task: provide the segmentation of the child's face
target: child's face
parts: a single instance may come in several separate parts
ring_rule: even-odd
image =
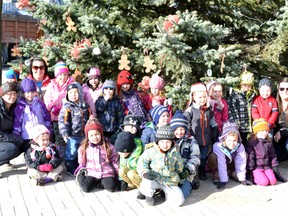
[[[201,106],[205,105],[207,102],[207,93],[205,92],[194,92],[193,95],[193,100],[196,105]]]
[[[177,127],[175,131],[174,132],[176,138],[179,139],[183,137],[186,133],[186,130],[182,127]]]
[[[225,143],[228,148],[232,150],[233,149],[237,146],[238,140],[238,135],[236,134],[231,134],[233,135],[228,135],[226,138]]]
[[[69,90],[68,93],[68,97],[69,101],[74,102],[78,102],[79,100],[79,93],[77,88],[73,88]]]
[[[103,90],[103,94],[110,97],[111,99],[113,97],[114,93],[114,88],[104,88]]]
[[[240,87],[242,92],[243,90],[244,92],[249,91],[252,89],[252,85],[248,84],[242,84]]]
[[[169,150],[171,147],[173,143],[171,140],[160,140],[159,142],[158,140],[158,145],[161,150],[165,152]]]
[[[95,130],[89,130],[88,133],[88,139],[90,142],[90,143],[94,144],[98,144],[101,140],[101,133],[99,131]]]
[[[268,85],[264,85],[260,87],[259,90],[260,96],[265,99],[269,97],[271,94],[271,87],[267,86]]]
[[[36,91],[32,91],[30,92],[24,92],[24,98],[27,100],[25,101],[32,102],[34,97],[37,96],[37,92]]]
[[[43,148],[47,147],[50,142],[50,135],[48,133],[44,133],[42,134],[36,138],[35,142],[41,147]]]
[[[220,85],[214,85],[216,86],[212,87],[212,92],[211,90],[210,95],[213,99],[217,100],[221,99],[222,95],[222,86]]]
[[[95,86],[96,88],[99,83],[101,81],[97,78],[90,78],[89,80],[89,84],[95,88]]]
[[[268,131],[266,130],[260,130],[262,131],[258,131],[256,135],[256,137],[262,139],[266,139],[267,135],[268,135]]]
[[[123,131],[130,132],[132,134],[136,134],[137,132],[137,128],[135,126],[131,125],[125,125],[123,129],[125,130]]]
[[[127,158],[131,153],[127,152],[118,152],[118,155],[123,158]]]
[[[131,84],[127,83],[125,83],[121,85],[121,90],[125,92],[130,90],[131,86]]]
[[[57,83],[60,83],[58,84],[63,85],[65,82],[66,84],[66,82],[68,79],[69,78],[69,74],[67,73],[62,73],[58,75],[56,79]]]
[[[160,89],[155,88],[151,88],[151,94],[154,96],[159,96],[160,94]]]
[[[157,125],[158,127],[168,125],[170,121],[170,116],[168,112],[164,112],[160,117]]]

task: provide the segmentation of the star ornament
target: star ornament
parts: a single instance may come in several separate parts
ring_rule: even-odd
[[[67,27],[67,31],[71,31],[71,30],[75,32],[76,32],[76,27],[74,26],[75,24],[72,20],[70,16],[69,15],[66,19],[65,25],[66,23]]]

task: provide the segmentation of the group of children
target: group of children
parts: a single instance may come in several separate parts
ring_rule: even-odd
[[[195,83],[191,87],[187,109],[183,112],[178,110],[172,116],[172,108],[163,94],[164,82],[163,78],[155,74],[151,78],[145,77],[139,85],[140,91],[134,88],[132,76],[128,71],[124,70],[119,73],[116,84],[113,80],[107,80],[102,84],[99,68],[91,68],[88,74],[88,82],[82,86],[74,81],[66,85],[64,102],[60,105],[46,108],[45,103],[38,98],[35,83],[27,78],[21,81],[20,85],[23,95],[19,97],[15,114],[15,134],[21,134],[24,140],[24,152],[30,178],[36,179],[37,185],[43,185],[48,182],[61,180],[63,168],[61,161],[64,157],[67,174],[76,175],[76,182],[84,192],[90,192],[93,188],[104,189],[109,191],[139,189],[137,199],[145,199],[148,205],[155,205],[155,193],[161,191],[166,200],[177,206],[182,205],[193,189],[198,189],[200,185],[199,180],[207,180],[206,172],[212,172],[214,181],[218,189],[224,188],[228,181],[229,177],[246,185],[256,184],[265,186],[276,184],[277,180],[287,182],[279,173],[277,158],[269,136],[276,122],[278,114],[277,104],[271,95],[271,81],[265,78],[259,82],[259,91],[260,95],[255,97],[256,93],[253,87],[254,78],[252,73],[244,72],[240,78],[240,89],[233,89],[227,102],[222,96],[222,87],[220,83],[212,81],[207,84],[201,83]],[[57,129],[65,142],[65,154],[61,157],[58,151],[58,143],[52,144],[49,140],[54,133],[50,113],[56,112],[53,108],[57,109]],[[253,131],[255,137],[250,141],[249,135]],[[57,75],[68,71],[60,70]],[[151,93],[148,92],[149,86],[151,87]]]

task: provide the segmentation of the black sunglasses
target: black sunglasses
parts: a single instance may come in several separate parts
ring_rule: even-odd
[[[288,87],[286,88],[280,87],[279,89],[280,91],[284,91],[284,90],[288,91]]]

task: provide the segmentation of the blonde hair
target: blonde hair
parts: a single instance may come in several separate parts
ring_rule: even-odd
[[[236,132],[233,131],[229,132],[226,136],[225,141],[224,139],[223,143],[226,147],[226,140],[228,136],[237,136],[237,143],[239,140],[239,134]]]

